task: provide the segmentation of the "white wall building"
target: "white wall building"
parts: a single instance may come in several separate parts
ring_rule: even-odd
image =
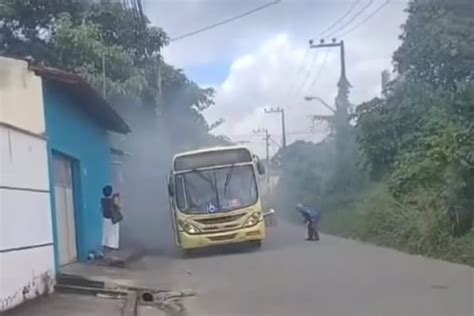
[[[55,271],[52,222],[50,201],[47,144],[45,136],[45,125],[42,86],[42,79],[29,70],[27,62],[0,57],[0,312],[12,308],[25,300],[53,291]]]

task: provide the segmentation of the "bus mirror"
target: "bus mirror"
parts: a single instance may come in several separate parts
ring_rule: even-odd
[[[168,181],[168,190],[169,196],[174,196],[174,192],[175,194],[174,190],[173,183],[170,181]]]
[[[265,173],[265,167],[263,163],[259,160],[258,162],[257,160],[257,170],[260,175],[264,175]]]

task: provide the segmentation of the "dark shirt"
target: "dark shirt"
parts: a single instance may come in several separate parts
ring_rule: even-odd
[[[315,209],[303,208],[305,209],[299,210],[302,215],[305,219],[306,221],[311,222],[319,222],[320,218],[320,214],[319,210]]]
[[[101,203],[102,213],[104,218],[109,219],[111,218],[114,206],[114,202],[112,197],[104,197],[101,199]]]

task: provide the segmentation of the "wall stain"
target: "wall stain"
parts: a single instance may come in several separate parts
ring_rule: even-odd
[[[46,296],[51,293],[55,282],[52,271],[50,270],[35,276],[26,284],[11,294],[7,296],[0,298],[0,312],[2,312],[12,308],[22,303],[27,300],[42,296]]]

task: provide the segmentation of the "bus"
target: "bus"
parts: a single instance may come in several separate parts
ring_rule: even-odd
[[[246,243],[258,248],[266,236],[264,217],[260,195],[258,176],[265,174],[265,168],[262,162],[245,147],[241,146],[230,146],[204,149],[180,153],[173,157],[172,169],[168,178],[168,186],[172,223],[177,245],[186,252],[192,249],[239,243]]]

